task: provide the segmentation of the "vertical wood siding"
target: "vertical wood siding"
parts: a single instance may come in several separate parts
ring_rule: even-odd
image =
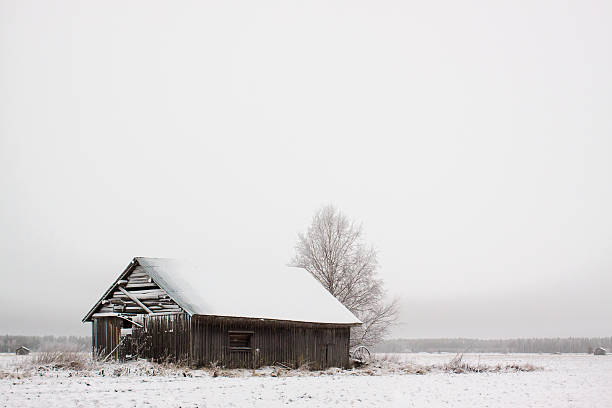
[[[189,315],[182,313],[181,314],[159,315],[145,316],[143,322],[145,326],[141,329],[133,329],[144,331],[150,342],[150,346],[144,351],[143,356],[154,361],[172,361],[190,364],[190,344],[191,340],[190,319]]]
[[[191,348],[191,362],[195,365],[206,365],[217,364],[231,368],[243,367],[249,368],[278,363],[295,367],[308,363],[314,368],[341,367],[348,367],[349,340],[350,332],[349,327],[272,321],[264,321],[256,319],[242,319],[195,316],[191,318],[192,343]],[[251,350],[231,350],[229,344],[229,331],[240,331],[251,332]]]
[[[230,368],[251,368],[280,363],[287,366],[296,367],[308,363],[312,368],[321,369],[329,367],[347,367],[349,362],[350,327],[342,326],[261,320],[204,316],[190,316],[185,313],[166,315],[151,315],[143,316],[143,328],[133,328],[132,340],[142,344],[133,344],[131,348],[141,350],[138,356],[157,361],[173,361],[198,366],[218,365]],[[105,356],[118,344],[122,322],[119,318],[107,317],[94,319],[93,329],[94,349],[101,355]],[[230,346],[230,332],[250,333],[250,349],[233,350]],[[118,349],[111,356],[117,360],[120,356]]]
[[[98,356],[103,358],[113,351],[112,359],[119,359],[119,349],[118,345],[120,340],[120,332],[122,325],[122,319],[115,317],[99,317],[92,320],[92,346],[94,356]]]

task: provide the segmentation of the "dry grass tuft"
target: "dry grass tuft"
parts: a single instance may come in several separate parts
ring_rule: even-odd
[[[89,367],[91,365],[92,361],[86,354],[72,351],[51,351],[47,352],[41,352],[33,355],[29,363],[35,367],[42,367],[44,366],[58,369],[65,368],[75,370],[82,370]]]
[[[354,370],[356,375],[373,375],[396,374],[412,374],[421,375],[433,372],[441,372],[457,374],[472,373],[494,373],[527,372],[541,370],[542,368],[527,363],[523,364],[516,363],[498,364],[494,364],[472,363],[464,361],[462,354],[458,354],[448,362],[443,364],[436,364],[424,365],[403,361],[400,355],[387,355],[377,355],[373,362]]]
[[[382,361],[390,363],[400,363],[404,362],[403,358],[398,354],[396,353],[386,354],[382,353],[384,354],[376,354],[374,360],[383,362]]]
[[[481,373],[488,372],[486,373],[513,372],[530,372],[542,369],[531,364],[523,364],[513,363],[490,365],[478,363],[474,364],[463,361],[463,354],[458,354],[447,363],[438,367],[442,371],[459,374],[464,373]]]
[[[306,361],[299,365],[299,366],[297,369],[300,371],[313,371],[314,369],[313,362]]]

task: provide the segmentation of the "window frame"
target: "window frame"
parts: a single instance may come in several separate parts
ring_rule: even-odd
[[[228,346],[231,352],[247,352],[253,350],[253,346],[252,342],[255,331],[245,330],[228,330]],[[248,346],[232,346],[232,335],[248,335]]]

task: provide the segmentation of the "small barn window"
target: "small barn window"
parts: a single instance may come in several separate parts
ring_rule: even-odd
[[[251,339],[254,332],[250,331],[228,331],[229,338],[229,342],[230,350],[235,351],[247,351],[251,350]]]

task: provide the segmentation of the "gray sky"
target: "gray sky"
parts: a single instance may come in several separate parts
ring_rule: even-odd
[[[239,1],[205,2],[113,1],[95,2],[0,0],[0,271],[3,289],[0,298],[0,333],[49,334],[89,334],[90,328],[79,320],[134,256],[207,257],[212,264],[230,264],[258,272],[290,260],[297,232],[305,229],[317,207],[331,202],[363,224],[368,238],[380,251],[381,273],[390,292],[403,298],[401,322],[393,335],[412,337],[610,336],[612,301],[612,3],[608,1],[443,2],[375,1]]]

